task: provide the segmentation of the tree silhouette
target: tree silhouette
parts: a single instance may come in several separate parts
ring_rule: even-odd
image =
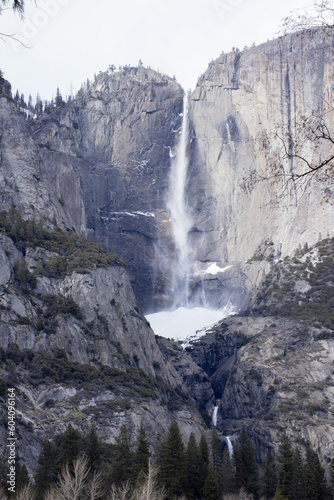
[[[161,443],[158,455],[159,476],[158,477],[160,484],[165,487],[170,495],[180,495],[184,493],[186,480],[186,465],[184,445],[179,427],[176,421],[173,421],[169,427],[166,439]]]
[[[290,440],[285,432],[282,436],[278,452],[278,490],[285,498],[290,498],[293,488],[293,454]]]

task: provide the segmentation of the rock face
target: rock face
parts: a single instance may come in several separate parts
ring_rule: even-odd
[[[51,278],[39,275],[37,270],[57,255],[42,248],[25,247],[25,255],[14,245],[11,238],[2,235],[0,243],[0,413],[3,419],[0,428],[1,443],[6,442],[6,386],[16,387],[17,432],[20,443],[19,454],[32,474],[36,467],[40,441],[46,436],[52,438],[70,423],[86,435],[90,426],[94,424],[100,439],[106,442],[114,442],[123,423],[135,431],[143,421],[151,437],[152,447],[163,436],[171,421],[177,419],[186,439],[192,431],[198,435],[207,427],[197,408],[203,386],[211,397],[211,385],[202,369],[195,364],[189,356],[176,346],[169,348],[178,350],[178,363],[171,361],[158,346],[154,333],[136,303],[127,270],[121,265],[100,267],[84,272],[73,272],[61,278]],[[28,271],[36,276],[36,286],[28,286],[18,278],[17,263],[25,261]]]
[[[217,420],[217,429],[225,435],[232,436],[232,440],[239,434],[242,424],[246,427],[256,446],[259,460],[264,459],[267,447],[271,447],[276,455],[282,433],[286,431],[293,441],[301,443],[308,441],[320,454],[324,464],[332,458],[332,445],[334,434],[334,426],[332,421],[333,399],[332,374],[333,352],[333,340],[329,331],[327,340],[324,330],[313,328],[306,324],[283,318],[272,317],[262,318],[237,317],[228,319],[212,332],[188,349],[194,360],[208,375],[214,389],[219,405]]]
[[[14,246],[15,234],[0,235],[0,377],[18,388],[22,450],[36,459],[38,452],[33,433],[40,437],[60,432],[69,421],[82,430],[95,420],[100,438],[111,443],[121,423],[137,427],[142,419],[156,439],[174,418],[178,420],[185,435],[203,430],[215,403],[219,401],[217,428],[224,433],[237,433],[243,422],[259,445],[259,458],[270,441],[277,449],[279,434],[290,421],[289,433],[299,439],[309,439],[327,461],[334,432],[331,420],[333,393],[331,385],[333,356],[332,319],[315,325],[305,313],[310,304],[332,296],[332,278],[318,286],[313,265],[298,266],[301,275],[283,278],[282,258],[333,233],[333,189],[326,178],[313,177],[309,185],[287,184],[285,175],[301,172],[302,164],[284,159],[284,143],[297,152],[303,118],[315,111],[324,113],[332,102],[333,43],[330,31],[314,30],[278,39],[242,52],[223,55],[209,66],[191,96],[189,158],[187,178],[187,203],[194,223],[189,236],[195,268],[189,283],[191,293],[215,307],[234,306],[234,310],[248,310],[248,316],[230,318],[187,351],[164,339],[156,339],[137,304],[146,311],[167,305],[166,284],[170,278],[168,264],[175,253],[166,201],[170,187],[170,158],[175,154],[182,118],[183,90],[174,80],[142,67],[100,74],[92,86],[71,102],[29,122],[11,100],[9,83],[0,81],[0,209],[8,212],[14,203],[24,219],[42,220],[45,226],[82,234],[123,256],[130,273],[121,265],[105,266],[54,278],[37,272],[55,255],[45,248]],[[22,288],[14,265],[23,262],[36,280],[36,288]],[[315,160],[329,152],[307,141],[304,155]],[[271,282],[265,282],[270,299],[260,289],[266,275]],[[323,275],[331,277],[329,258]],[[0,437],[5,442],[6,428],[1,426]],[[290,133],[294,143],[286,142]],[[291,315],[292,303],[297,317]]]
[[[126,69],[118,72],[101,73],[89,90],[65,107],[52,114],[52,118],[45,116],[34,123],[34,136],[43,153],[43,161],[54,174],[54,182],[65,210],[72,214],[76,231],[82,231],[90,238],[100,243],[107,249],[114,249],[128,264],[139,306],[146,310],[151,309],[156,285],[156,256],[165,231],[164,216],[169,180],[170,154],[177,138],[176,133],[181,124],[183,90],[176,82],[151,70],[139,67]]]
[[[291,134],[293,152],[297,150],[304,138],[300,130],[303,116],[310,117],[313,112],[326,113],[326,107],[332,103],[333,59],[333,37],[330,30],[312,30],[286,36],[244,51],[222,55],[211,64],[199,80],[191,98],[193,134],[189,188],[190,204],[193,208],[195,223],[192,235],[197,261],[243,262],[253,257],[260,247],[273,244],[274,254],[291,255],[298,245],[313,244],[321,237],[333,236],[333,192],[325,178],[318,184],[314,178],[304,192],[305,184],[287,182],[286,177],[292,172],[301,172],[302,164],[284,159],[284,149],[279,136],[288,144],[287,134]],[[313,144],[305,142],[303,154],[309,159],[317,160],[319,153]],[[326,121],[331,129],[331,114]]]
[[[189,237],[194,268],[193,279],[189,281],[193,297],[205,296],[207,302],[215,307],[224,307],[232,296],[236,310],[245,308],[257,285],[268,271],[268,264],[259,265],[261,255],[270,253],[271,258],[289,255],[297,248],[331,235],[334,219],[332,187],[326,178],[315,178],[309,183],[286,181],[289,174],[301,172],[302,163],[285,158],[284,143],[295,153],[302,142],[305,158],[314,160],[327,154],[325,143],[319,151],[312,142],[303,142],[303,117],[309,118],[314,112],[325,115],[327,125],[331,128],[331,114],[325,113],[332,100],[332,38],[329,30],[313,30],[287,36],[244,51],[222,55],[208,66],[190,97],[187,199],[193,222]],[[8,99],[3,98],[1,112],[3,169],[2,173],[2,207],[7,208],[13,198],[26,214],[34,212],[51,222],[55,221],[62,227],[73,228],[121,255],[128,264],[132,283],[139,306],[146,312],[163,308],[169,304],[170,263],[174,261],[175,248],[170,226],[170,216],[166,207],[170,185],[171,156],[175,153],[180,134],[183,91],[175,81],[148,69],[140,67],[100,73],[91,87],[65,106],[43,115],[29,124],[25,122]],[[207,272],[213,262],[223,269],[230,265],[228,272]],[[255,268],[243,264],[256,256]]]

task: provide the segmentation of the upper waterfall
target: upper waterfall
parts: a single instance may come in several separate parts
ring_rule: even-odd
[[[188,165],[189,161],[188,158],[187,149],[189,142],[189,95],[185,93],[183,103],[183,117],[179,143],[177,149],[176,156],[172,161],[170,176],[170,185],[169,198],[167,201],[167,208],[170,214],[176,254],[176,261],[172,268],[172,290],[175,307],[183,306],[187,306],[188,302],[189,289],[189,280],[191,269],[191,257],[192,251],[187,237],[192,226],[192,220],[186,202],[186,185]]]

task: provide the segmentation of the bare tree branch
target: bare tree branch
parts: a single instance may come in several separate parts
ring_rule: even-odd
[[[334,7],[331,0],[316,0],[313,4],[301,9],[292,10],[289,15],[282,20],[282,27],[281,34],[314,28],[318,28],[321,27],[330,29],[334,29]]]
[[[70,464],[66,464],[63,469],[61,473],[57,487],[57,491],[60,497],[64,500],[79,500],[81,495],[85,488],[89,472],[88,464],[88,460],[85,456],[81,456],[74,461],[72,467]]]
[[[26,45],[18,38],[17,38],[15,34],[8,34],[0,32],[0,39],[5,42],[6,42],[6,38],[9,38],[19,43],[26,48],[31,49],[32,47]]]

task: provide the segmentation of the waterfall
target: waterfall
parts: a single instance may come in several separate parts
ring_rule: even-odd
[[[174,299],[174,307],[187,306],[188,300],[188,296],[189,280],[191,268],[191,249],[188,240],[188,234],[192,225],[192,220],[190,216],[185,197],[186,191],[186,183],[188,164],[187,147],[189,143],[189,99],[188,94],[185,94],[183,102],[183,117],[180,138],[175,158],[172,159],[170,179],[170,192],[167,207],[170,213],[176,256],[176,261],[171,265],[172,279],[172,291]]]
[[[212,418],[212,422],[215,427],[217,426],[217,422],[218,408],[219,408],[218,405],[214,407]]]
[[[227,443],[228,451],[231,458],[233,454],[233,447],[232,442],[230,436],[226,436],[225,438]]]

